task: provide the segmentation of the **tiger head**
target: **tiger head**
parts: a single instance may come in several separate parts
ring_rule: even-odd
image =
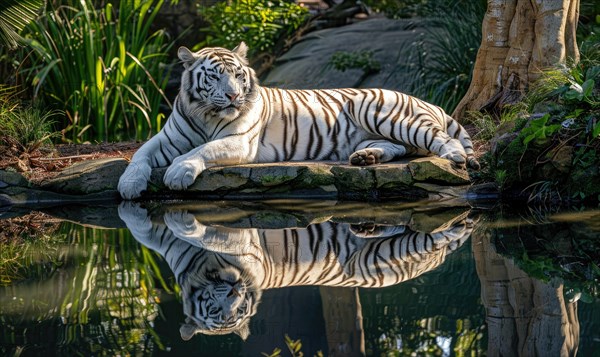
[[[213,111],[220,118],[235,118],[249,110],[258,96],[257,91],[258,85],[254,70],[248,64],[246,56],[249,47],[243,42],[232,50],[217,47],[211,48],[204,48],[195,53],[185,47],[179,47],[178,56],[183,63],[185,69],[182,76],[180,95],[187,99],[191,107],[195,107]]]
[[[252,277],[247,270],[231,265],[222,266],[222,261],[214,265],[207,261],[202,264],[197,273],[189,272],[182,279],[178,279],[182,289],[183,303],[183,309],[186,316],[185,324],[181,325],[180,332],[183,340],[189,340],[197,333],[216,335],[235,333],[245,340],[250,335],[249,323],[250,319],[256,312],[262,293],[260,289],[256,288],[252,281]]]

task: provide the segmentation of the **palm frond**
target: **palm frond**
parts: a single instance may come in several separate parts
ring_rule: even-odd
[[[10,48],[15,48],[18,44],[20,38],[19,33],[30,22],[37,17],[39,12],[45,5],[46,0],[2,0],[0,3],[0,46],[6,46]]]

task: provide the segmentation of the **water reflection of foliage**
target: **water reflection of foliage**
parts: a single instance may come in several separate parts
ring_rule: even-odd
[[[408,356],[437,355],[476,356],[485,355],[488,335],[482,306],[477,298],[480,286],[466,281],[472,281],[468,276],[476,277],[475,267],[472,260],[472,254],[467,244],[454,253],[453,258],[437,269],[435,273],[427,274],[394,287],[392,291],[386,293],[373,291],[368,289],[361,291],[361,301],[363,309],[365,336],[366,355],[379,356]]]
[[[394,319],[395,323],[386,331],[382,331],[377,341],[367,341],[367,354],[377,356],[402,356],[425,355],[448,355],[453,354],[457,356],[476,355],[481,355],[484,350],[483,344],[484,332],[483,334],[484,325],[475,326],[469,318],[455,320],[455,328],[451,328],[452,323],[445,317],[437,316],[433,317],[403,322],[398,319]]]
[[[584,302],[590,302],[598,298],[600,293],[600,232],[589,227],[583,222],[573,223],[557,223],[549,216],[547,224],[543,225],[532,226],[526,223],[512,227],[499,228],[495,243],[498,253],[510,256],[523,271],[535,278],[545,282],[555,279],[563,280],[568,300],[578,299]]]
[[[56,247],[65,239],[64,235],[54,233],[58,227],[58,222],[41,213],[34,213],[19,217],[0,221],[0,286],[8,285],[24,279],[33,274],[42,277],[47,276],[59,265],[55,258],[57,256]]]
[[[177,288],[162,277],[155,254],[147,249],[138,245],[127,230],[103,230],[83,227],[65,222],[54,234],[65,238],[62,245],[52,249],[54,267],[47,270],[56,274],[48,278],[48,272],[32,270],[26,278],[32,281],[42,281],[32,288],[35,298],[22,294],[13,305],[0,308],[5,316],[15,316],[14,321],[5,321],[1,330],[23,331],[26,341],[13,337],[11,343],[29,345],[28,340],[39,340],[50,349],[75,352],[86,355],[99,353],[114,355],[143,355],[167,348],[153,329],[153,322],[159,315],[159,288],[173,294]],[[59,333],[52,337],[39,337],[31,325],[32,320],[42,324],[59,324]],[[46,279],[47,289],[41,289]]]

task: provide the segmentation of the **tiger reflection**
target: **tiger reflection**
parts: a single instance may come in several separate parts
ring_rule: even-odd
[[[119,214],[138,241],[161,254],[172,270],[181,289],[186,322],[180,329],[182,339],[187,340],[197,333],[210,334],[236,333],[245,340],[249,334],[249,319],[255,314],[264,289],[304,285],[318,285],[352,287],[385,287],[416,277],[440,265],[447,254],[461,245],[470,235],[474,222],[466,214],[446,224],[443,229],[431,233],[415,232],[405,226],[380,226],[327,222],[309,225],[305,228],[271,229],[242,229],[203,225],[186,211],[170,211],[158,220],[151,220],[146,210],[127,200],[119,208]]]

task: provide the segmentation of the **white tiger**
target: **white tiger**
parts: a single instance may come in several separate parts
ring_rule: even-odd
[[[243,42],[232,51],[221,48],[205,48],[195,53],[184,47],[177,50],[184,67],[180,90],[174,104],[174,109],[163,129],[137,151],[119,181],[118,189],[124,199],[137,198],[146,189],[152,168],[169,166],[164,176],[164,183],[172,190],[182,190],[191,185],[202,171],[211,166],[246,163],[309,160],[349,160],[352,165],[367,165],[391,161],[409,154],[436,154],[460,165],[478,169],[480,164],[475,160],[471,138],[462,126],[438,107],[402,93],[379,89],[287,90],[259,86],[255,73],[246,63],[247,46]]]
[[[135,202],[123,201],[119,208],[119,215],[137,240],[163,256],[173,272],[181,290],[186,323],[180,329],[182,339],[190,339],[195,333],[212,334],[236,333],[245,339],[249,333],[249,320],[256,312],[263,290],[290,286],[313,285],[356,287],[381,287],[393,285],[418,276],[437,267],[444,261],[447,254],[457,248],[470,236],[475,221],[466,212],[456,217],[434,232],[416,232],[405,226],[364,226],[330,222],[309,225],[305,228],[271,229],[243,229],[204,225],[186,211],[169,211],[163,216],[151,216]]]

